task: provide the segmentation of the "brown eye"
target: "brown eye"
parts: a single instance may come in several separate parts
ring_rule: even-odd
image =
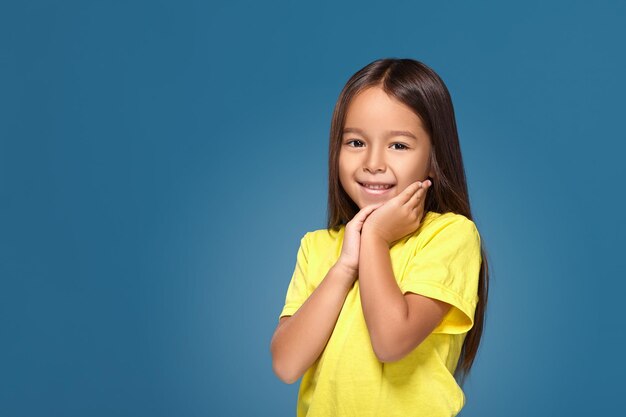
[[[351,140],[350,140],[345,143],[349,145],[352,143],[357,143],[357,141],[360,145],[361,144],[363,143],[359,140],[353,140],[355,139]],[[358,147],[356,146],[351,146],[354,147]]]
[[[398,148],[395,149],[402,150],[407,149],[409,148],[405,145],[401,143],[396,143],[391,146],[393,146],[398,145],[402,147],[403,148],[398,149]]]

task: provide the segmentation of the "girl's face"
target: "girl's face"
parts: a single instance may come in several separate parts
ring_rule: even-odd
[[[339,158],[339,176],[342,187],[360,209],[368,205],[389,200],[404,190],[407,186],[416,181],[424,181],[429,176],[434,177],[429,164],[429,157],[431,150],[431,139],[423,127],[420,119],[409,107],[387,95],[380,87],[370,87],[355,96],[349,105],[344,126]],[[372,189],[366,185],[381,185],[385,185],[386,189]]]

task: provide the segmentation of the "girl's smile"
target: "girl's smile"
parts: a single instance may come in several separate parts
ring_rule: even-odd
[[[391,189],[396,185],[390,184],[381,184],[373,182],[367,183],[363,183],[359,182],[359,184],[362,188],[362,191],[368,194],[372,195],[376,195],[376,196],[385,194],[391,191]]]
[[[429,176],[434,177],[430,169],[431,142],[428,134],[423,127],[421,120],[409,107],[391,97],[381,88],[377,86],[365,89],[353,98],[347,110],[339,156],[339,174],[341,185],[352,200],[361,208],[371,204],[389,200],[400,193],[410,184],[418,180],[423,181]]]

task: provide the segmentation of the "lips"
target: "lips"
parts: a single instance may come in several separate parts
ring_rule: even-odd
[[[379,186],[388,187],[392,187],[396,184],[391,183],[375,182],[359,182],[358,180],[358,183],[362,186],[368,186],[381,187]]]
[[[384,194],[388,192],[394,188],[395,184],[375,183],[364,183],[358,182],[360,187],[366,194],[371,195],[380,195]],[[373,186],[378,188],[368,188],[368,184],[369,185]]]

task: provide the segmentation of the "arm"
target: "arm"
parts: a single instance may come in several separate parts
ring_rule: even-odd
[[[346,224],[340,257],[319,285],[294,314],[290,317],[282,317],[272,339],[270,349],[272,354],[273,368],[277,376],[286,383],[293,383],[308,369],[319,356],[325,347],[331,335],[348,292],[357,278],[361,232],[362,226],[365,220],[380,204],[374,204],[363,208]]]
[[[368,232],[368,228],[364,226],[361,241],[361,250],[359,258],[359,280],[361,301],[365,319],[370,335],[373,349],[381,362],[391,362],[399,360],[408,354],[416,347],[437,327],[451,306],[441,301],[411,293],[403,295],[394,278],[390,256],[388,243],[374,234]]]
[[[298,380],[320,355],[332,333],[346,296],[356,277],[354,271],[337,262],[330,270],[319,285],[296,312],[292,317],[282,317],[272,338],[270,348],[272,356],[272,363],[275,374],[283,381],[290,384]]]

